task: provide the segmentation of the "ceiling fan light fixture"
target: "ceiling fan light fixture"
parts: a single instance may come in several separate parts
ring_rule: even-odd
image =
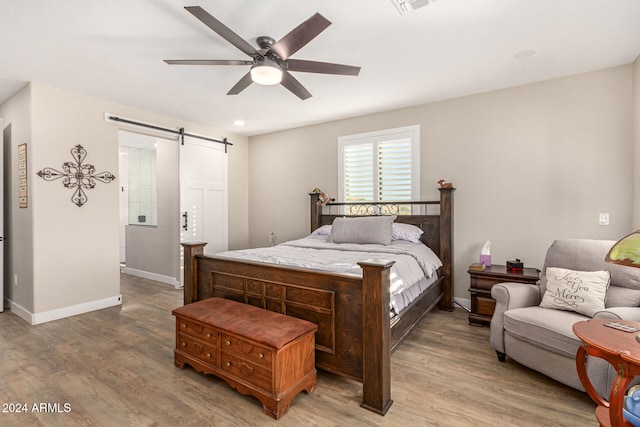
[[[262,85],[275,85],[281,83],[283,75],[283,71],[279,65],[273,61],[269,60],[265,60],[256,63],[251,68],[250,72],[252,80],[254,83]]]

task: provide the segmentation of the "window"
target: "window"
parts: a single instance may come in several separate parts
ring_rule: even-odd
[[[123,186],[121,195],[127,198],[122,201],[121,211],[122,231],[126,225],[157,226],[158,211],[157,180],[157,158],[156,147],[158,139],[152,136],[120,130],[119,135],[120,171],[120,181]]]
[[[420,156],[419,125],[411,126],[368,133],[346,136],[338,138],[339,155],[339,200],[347,202],[368,201],[406,201],[419,199],[419,181],[420,171],[419,160]]]

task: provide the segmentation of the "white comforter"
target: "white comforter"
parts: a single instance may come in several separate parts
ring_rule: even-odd
[[[356,262],[374,258],[392,260],[396,262],[391,269],[391,295],[396,295],[425,277],[431,277],[442,264],[440,260],[431,249],[422,244],[405,241],[392,241],[391,245],[337,243],[327,242],[327,236],[311,235],[301,239],[287,242],[271,247],[231,251],[220,253],[215,255],[232,258],[326,271],[361,275],[361,269]]]

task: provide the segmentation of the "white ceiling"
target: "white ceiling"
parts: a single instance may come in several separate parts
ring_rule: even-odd
[[[400,15],[390,0],[200,0],[194,3],[172,0],[0,0],[0,103],[28,82],[32,81],[246,135],[257,134],[441,100],[630,63],[640,54],[640,0],[441,0],[406,15]],[[186,66],[165,64],[162,59],[249,59],[182,8],[197,4],[255,46],[255,37],[265,34],[278,39],[318,11],[333,24],[291,57],[295,58],[362,66],[359,77],[293,73],[314,97],[302,101],[281,86],[259,86],[254,84],[237,96],[226,96],[227,91],[249,70],[246,66]],[[517,52],[534,51],[533,55],[517,58]],[[234,127],[235,119],[245,120],[245,127]]]

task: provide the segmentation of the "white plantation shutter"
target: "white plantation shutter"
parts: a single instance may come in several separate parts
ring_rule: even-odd
[[[411,140],[407,138],[397,140],[378,142],[378,177],[377,181],[378,187],[378,200],[383,201],[403,201],[412,199],[412,183],[411,181],[412,171]]]
[[[344,177],[345,201],[350,202],[355,201],[374,200],[375,188],[374,184],[376,179],[374,175],[376,158],[374,152],[372,144],[360,144],[358,145],[349,145],[344,148]]]
[[[339,168],[340,180],[339,199],[347,202],[358,201],[394,201],[417,200],[419,196],[419,126],[408,127],[343,137],[339,137]]]

